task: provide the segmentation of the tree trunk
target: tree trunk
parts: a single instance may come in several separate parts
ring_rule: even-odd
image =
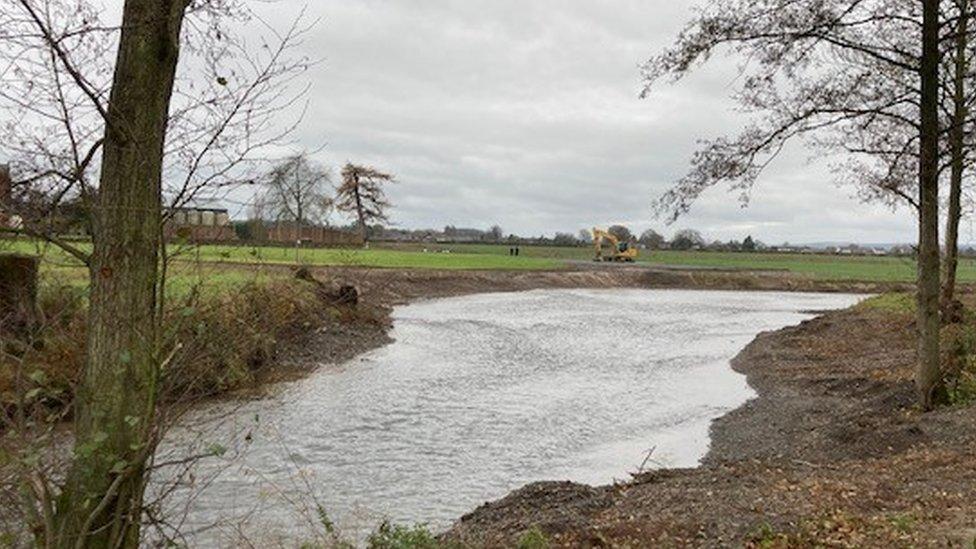
[[[0,333],[21,333],[29,329],[34,323],[36,316],[38,261],[35,257],[11,254],[2,254],[0,258]]]
[[[161,172],[166,126],[179,52],[179,42],[186,0],[126,0],[123,9],[122,29],[108,108],[97,205],[94,214],[94,243],[90,273],[91,286],[87,359],[84,375],[76,396],[75,445],[73,460],[56,507],[54,547],[138,547],[146,458],[151,454],[158,374],[158,329],[156,318],[161,212]]]
[[[6,227],[10,220],[6,211],[7,206],[6,205],[10,198],[12,183],[10,173],[9,165],[4,164],[0,164],[0,228]]]
[[[946,226],[945,245],[946,252],[944,269],[945,275],[942,291],[942,309],[947,312],[953,309],[954,296],[958,263],[958,239],[961,210],[962,185],[965,166],[965,125],[969,110],[967,104],[965,81],[967,74],[969,0],[959,0],[959,18],[956,30],[957,34],[954,68],[954,88],[953,95],[954,109],[949,136],[951,160],[950,192]]]
[[[359,179],[358,175],[354,174],[355,186],[354,191],[358,220],[362,238],[364,244],[368,242],[368,234],[364,210],[360,193],[359,183]]]
[[[941,375],[939,359],[939,343],[940,321],[939,314],[940,280],[939,219],[939,121],[938,117],[939,101],[939,0],[922,0],[923,16],[922,51],[920,62],[921,91],[920,102],[919,219],[919,232],[917,274],[917,365],[915,378],[919,404],[925,410],[933,408],[941,383]]]

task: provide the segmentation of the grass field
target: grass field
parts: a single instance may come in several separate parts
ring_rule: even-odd
[[[639,260],[641,264],[681,267],[784,271],[821,280],[849,280],[891,282],[909,282],[915,279],[915,261],[907,257],[865,256],[845,256],[822,254],[741,253],[732,252],[670,251],[643,251]],[[522,246],[519,259],[524,261],[538,259],[576,260],[585,261],[592,259],[593,253],[589,247],[568,248],[564,247]],[[399,251],[419,251],[423,248],[433,251],[448,249],[454,254],[473,254],[483,256],[494,254],[501,254],[507,257],[509,247],[505,245],[477,244],[447,245],[412,245],[396,246]],[[963,258],[959,267],[959,280],[965,282],[976,282],[976,259]]]
[[[255,270],[243,265],[272,265],[303,264],[317,266],[347,266],[385,268],[508,270],[548,270],[570,268],[572,261],[590,261],[593,250],[583,247],[576,248],[533,246],[521,246],[519,257],[510,257],[508,245],[475,244],[433,245],[381,245],[368,250],[233,246],[211,245],[187,247],[171,246],[169,252],[176,252],[172,281],[175,286],[195,284],[203,280],[219,286],[232,285],[253,279]],[[654,251],[641,254],[640,263],[653,266],[782,271],[822,280],[853,280],[891,282],[914,280],[916,264],[908,257],[859,257],[809,254]],[[57,248],[25,240],[0,240],[0,250],[43,255],[45,273],[84,284],[86,274],[78,262]],[[976,260],[966,258],[960,264],[959,279],[964,282],[976,282]]]

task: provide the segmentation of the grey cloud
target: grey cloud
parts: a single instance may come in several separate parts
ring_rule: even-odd
[[[728,99],[736,76],[736,59],[718,57],[703,70],[675,86],[660,86],[648,100],[638,100],[640,62],[670,41],[685,23],[694,1],[469,1],[317,0],[308,7],[310,17],[322,19],[302,47],[305,54],[325,60],[311,72],[310,107],[298,137],[299,144],[311,149],[326,144],[318,160],[334,166],[349,160],[368,163],[397,174],[400,182],[391,189],[397,224],[407,227],[458,225],[485,227],[498,223],[511,232],[539,234],[623,221],[639,230],[651,226],[669,232],[685,226],[700,228],[711,238],[740,238],[751,233],[770,242],[853,239],[879,241],[911,241],[914,221],[910,214],[864,206],[833,184],[825,166],[807,164],[799,153],[780,160],[761,180],[750,208],[744,209],[723,188],[710,191],[674,228],[652,218],[651,203],[684,171],[697,139],[735,132],[744,120]],[[282,26],[300,9],[300,2],[289,0],[258,6],[263,18]]]

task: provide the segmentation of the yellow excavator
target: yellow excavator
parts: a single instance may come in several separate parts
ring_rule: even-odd
[[[638,250],[634,243],[627,241],[622,241],[611,233],[605,230],[593,227],[592,231],[595,253],[594,261],[619,262],[634,262],[638,255]],[[605,251],[604,241],[610,244]]]

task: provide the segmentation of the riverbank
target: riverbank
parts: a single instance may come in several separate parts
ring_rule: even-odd
[[[523,533],[538,527],[554,546],[761,547],[827,546],[848,547],[973,546],[976,526],[976,407],[959,406],[925,414],[914,411],[911,375],[913,358],[912,319],[907,312],[864,305],[830,313],[796,326],[760,335],[733,361],[733,368],[746,375],[759,397],[712,424],[712,448],[699,468],[648,472],[623,485],[592,487],[562,482],[537,482],[463,516],[443,538],[478,547],[513,546]]]

